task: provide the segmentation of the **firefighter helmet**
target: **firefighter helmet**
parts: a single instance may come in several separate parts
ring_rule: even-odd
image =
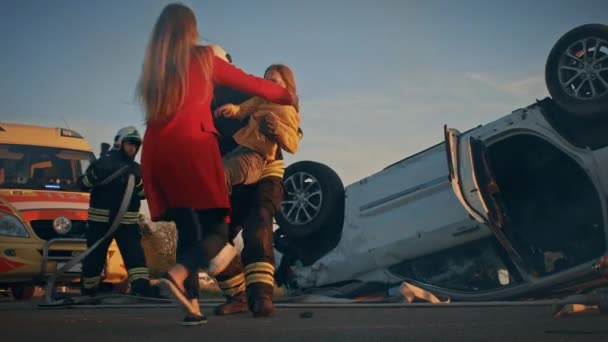
[[[220,45],[214,44],[209,45],[209,46],[212,50],[215,56],[216,56],[225,61],[229,63],[232,63],[232,59],[229,53],[227,53]]]
[[[141,144],[143,140],[136,128],[132,126],[128,126],[120,129],[117,133],[114,140],[114,147],[120,148],[123,142],[127,141],[136,144]]]

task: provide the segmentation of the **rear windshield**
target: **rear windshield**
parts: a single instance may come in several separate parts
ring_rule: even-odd
[[[15,189],[30,189],[47,190],[80,191],[77,183],[79,178],[95,158],[92,152],[49,147],[23,145],[0,144],[0,188]]]

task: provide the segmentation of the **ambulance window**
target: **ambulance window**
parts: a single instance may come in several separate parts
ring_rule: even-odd
[[[4,188],[18,188],[54,190],[79,191],[78,180],[94,157],[93,152],[70,150],[50,147],[19,145],[0,145],[0,185]],[[5,180],[2,182],[2,175]]]

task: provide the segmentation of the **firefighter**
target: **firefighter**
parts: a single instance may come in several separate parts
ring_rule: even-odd
[[[278,148],[275,160],[266,166],[260,179],[256,184],[236,186],[231,197],[232,214],[231,212],[229,232],[232,241],[242,229],[244,246],[240,257],[235,257],[223,271],[215,276],[227,302],[215,308],[215,315],[226,315],[243,312],[251,311],[254,317],[266,317],[273,314],[274,270],[273,220],[283,197],[283,177],[285,166],[281,150]],[[220,151],[223,156],[237,146],[232,136],[239,129],[245,126],[248,122],[224,117],[217,117],[213,120],[220,135]],[[247,99],[246,95],[226,87],[216,87],[212,104],[212,111],[226,103],[240,103]],[[279,131],[276,124],[263,121],[260,126],[263,133],[274,136],[281,147],[286,140],[298,143],[302,136],[302,131],[294,132]],[[220,46],[213,46],[214,53],[224,55],[232,63],[230,56]],[[284,139],[290,135],[297,135],[297,139]],[[297,146],[291,146],[291,150],[297,149]]]
[[[219,286],[227,301],[215,308],[215,315],[226,315],[250,311],[254,317],[266,317],[272,315],[274,311],[273,299],[274,285],[274,272],[273,219],[280,205],[283,195],[283,188],[282,179],[285,167],[279,149],[277,159],[267,166],[261,179],[253,185],[243,185],[236,187],[231,199],[232,211],[229,231],[231,240],[242,230],[244,247],[240,257],[235,257],[225,270],[216,276]]]
[[[128,277],[132,294],[148,297],[159,297],[158,288],[150,285],[148,269],[141,243],[141,231],[138,223],[141,200],[145,198],[142,179],[140,175],[140,166],[134,159],[142,143],[142,139],[139,133],[133,126],[120,129],[117,134],[113,148],[89,166],[80,182],[83,189],[91,191],[90,202],[88,214],[88,229],[86,233],[87,247],[89,248],[106,234],[118,212],[127,185],[127,181],[131,173],[135,178],[135,187],[126,211],[121,220],[120,225],[111,237],[103,242],[84,259],[83,266],[82,293],[86,295],[94,295],[99,291],[101,282],[101,274],[106,262],[106,255],[112,239],[116,240],[128,272]]]

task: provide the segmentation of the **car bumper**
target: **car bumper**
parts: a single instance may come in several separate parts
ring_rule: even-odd
[[[86,241],[82,239],[75,239],[59,238],[45,241],[28,242],[20,243],[0,241],[0,284],[26,283],[35,284],[42,284],[52,275],[67,262],[75,256],[86,251]],[[109,250],[106,274],[106,282],[120,282],[126,278],[126,273],[122,264],[122,259],[114,242]],[[58,283],[78,282],[81,275],[81,263],[77,265],[58,278]]]

